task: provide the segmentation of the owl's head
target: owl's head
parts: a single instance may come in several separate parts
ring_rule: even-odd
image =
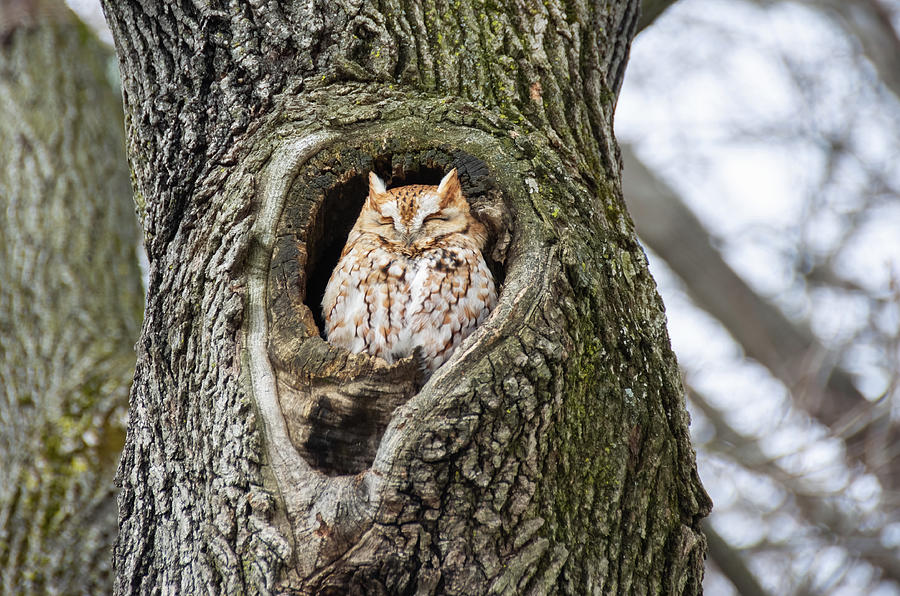
[[[431,243],[454,233],[472,234],[478,240],[479,248],[483,243],[483,227],[471,216],[468,203],[462,194],[456,168],[443,177],[438,186],[410,185],[387,190],[384,183],[373,171],[369,175],[369,194],[360,216],[358,225],[361,231],[372,233],[391,244],[415,250],[428,248]]]

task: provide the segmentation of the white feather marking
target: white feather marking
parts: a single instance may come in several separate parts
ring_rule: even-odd
[[[381,214],[392,219],[393,219],[396,227],[399,217],[399,213],[396,202],[394,200],[383,203],[380,207]]]
[[[451,178],[455,172],[455,168],[454,168],[444,176],[438,185],[437,192],[440,193],[444,190],[449,183]]]
[[[370,190],[375,192],[377,194],[381,194],[386,193],[386,187],[384,182],[373,170],[369,175]]]
[[[418,206],[414,215],[409,224],[409,230],[415,232],[420,230],[426,217],[435,213],[439,210],[439,197],[437,193],[430,191],[422,194],[418,199]]]

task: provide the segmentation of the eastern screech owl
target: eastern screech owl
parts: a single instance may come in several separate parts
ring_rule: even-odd
[[[367,352],[391,362],[410,355],[419,347],[426,372],[430,374],[449,358],[454,350],[487,316],[498,300],[494,281],[481,253],[486,240],[486,229],[470,213],[468,202],[462,194],[456,169],[452,169],[437,186],[411,185],[387,190],[383,181],[373,172],[369,174],[369,193],[358,219],[350,232],[340,259],[327,285],[322,304],[328,341],[354,353]]]

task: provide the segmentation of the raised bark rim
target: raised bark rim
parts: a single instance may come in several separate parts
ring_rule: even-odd
[[[258,214],[251,230],[252,242],[248,255],[247,351],[250,389],[262,423],[265,450],[290,525],[296,570],[302,576],[328,573],[329,563],[350,553],[376,519],[379,508],[384,505],[384,490],[396,469],[410,458],[421,458],[415,440],[432,421],[440,422],[450,394],[464,390],[453,382],[453,373],[461,362],[468,361],[502,337],[519,318],[511,314],[524,307],[531,313],[538,307],[539,296],[551,276],[547,274],[556,253],[532,237],[527,226],[518,226],[511,244],[505,282],[497,307],[483,324],[463,342],[453,355],[407,403],[397,408],[380,441],[371,467],[357,474],[329,477],[312,467],[291,442],[278,398],[277,380],[268,349],[270,329],[266,301],[270,263],[282,211],[298,171],[316,155],[339,142],[340,134],[328,130],[288,137],[275,147],[262,173],[257,194]],[[497,149],[497,140],[491,135],[455,124],[446,128],[458,134],[457,145],[485,162],[496,173],[502,191],[524,197],[538,190],[522,180],[529,177],[514,175],[521,165],[503,172],[496,161],[511,161],[502,151],[483,157],[485,146]],[[385,123],[364,127],[371,134],[384,129]],[[334,547],[345,543],[349,548],[336,553]],[[334,554],[322,561],[323,551]],[[313,336],[306,341],[325,341]]]

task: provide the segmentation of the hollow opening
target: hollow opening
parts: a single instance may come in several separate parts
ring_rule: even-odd
[[[484,162],[463,152],[443,148],[375,153],[359,148],[346,148],[310,160],[295,180],[283,213],[271,267],[268,304],[271,327],[269,350],[278,378],[280,404],[293,445],[313,467],[329,475],[353,474],[369,468],[394,410],[421,389],[422,371],[412,359],[381,367],[373,357],[349,357],[317,341],[307,341],[316,334],[325,339],[321,303],[324,291],[368,194],[368,173],[373,170],[390,188],[413,184],[436,185],[451,168],[457,168],[463,193],[471,205],[473,215],[488,227],[489,239],[484,255],[499,289],[503,285],[504,271],[505,247],[511,225],[511,215],[493,178]]]

